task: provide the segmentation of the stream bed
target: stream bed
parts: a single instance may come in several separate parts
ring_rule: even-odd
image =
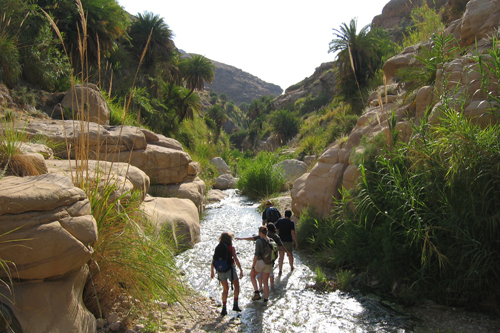
[[[252,301],[253,289],[249,275],[254,253],[254,241],[234,240],[234,244],[245,276],[240,281],[241,289],[239,299],[239,306],[243,311],[239,314],[232,311],[233,300],[232,291],[230,290],[227,303],[229,316],[241,316],[240,332],[392,332],[411,332],[414,322],[408,317],[387,306],[373,295],[365,295],[356,291],[345,293],[339,291],[324,293],[306,287],[314,282],[314,266],[308,266],[307,258],[299,252],[294,252],[294,268],[291,272],[286,256],[283,268],[283,274],[279,277],[275,266],[275,287],[271,290],[268,304],[264,305],[262,301]],[[193,289],[208,297],[213,297],[220,302],[222,289],[216,278],[210,279],[210,263],[221,232],[226,231],[234,232],[235,237],[247,237],[257,233],[262,221],[261,214],[257,211],[258,203],[253,202],[238,194],[236,190],[227,190],[228,197],[219,203],[208,206],[204,218],[201,222],[201,240],[193,248],[177,256],[177,265],[186,272],[186,280]]]

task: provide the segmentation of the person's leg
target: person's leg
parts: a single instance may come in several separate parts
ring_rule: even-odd
[[[255,269],[251,271],[250,276],[251,280],[254,290],[254,291],[258,291],[256,277],[258,273]]]
[[[261,291],[263,290],[262,283],[262,272],[260,272],[257,276],[257,278],[259,289],[257,290]]]
[[[223,315],[223,316],[227,314],[226,303],[227,305],[227,299],[229,287],[227,280],[225,281],[220,281],[223,287],[222,298],[223,307],[222,308],[221,315]]]
[[[264,293],[264,301],[267,301],[269,297],[269,273],[265,273],[264,271],[263,275]]]
[[[294,268],[294,264],[293,266],[294,261],[293,252],[289,252],[288,257],[291,269],[292,271]]]
[[[274,273],[272,270],[269,276],[270,284],[270,288],[273,289],[274,287]]]
[[[282,272],[282,268],[284,260],[284,256],[285,252],[281,250],[279,252],[279,274],[283,273]]]
[[[241,311],[241,310],[238,305],[238,298],[240,290],[239,281],[239,279],[237,278],[233,280],[234,292],[234,298],[233,307],[233,311]]]

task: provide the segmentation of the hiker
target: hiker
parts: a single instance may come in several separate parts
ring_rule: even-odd
[[[223,305],[221,315],[224,316],[227,314],[227,310],[226,306],[229,289],[228,279],[234,286],[234,295],[233,310],[238,312],[242,311],[238,306],[238,298],[240,289],[238,277],[236,271],[235,262],[240,271],[240,280],[243,276],[243,271],[240,263],[237,257],[235,249],[232,244],[232,240],[234,237],[234,233],[224,232],[219,236],[219,243],[216,247],[211,267],[211,278],[214,278],[215,274],[214,270],[217,270],[217,276],[223,287],[222,298]]]
[[[280,238],[275,232],[275,228],[274,224],[270,222],[270,223],[267,224],[268,232],[268,237],[274,240],[278,247],[284,251],[286,251],[286,250]],[[255,241],[261,238],[260,237],[259,235],[254,235],[250,237],[235,237],[235,240],[244,240]],[[262,294],[263,290],[262,285],[263,273],[261,272],[256,277],[258,282],[259,288],[259,290]],[[270,274],[269,276],[270,280],[270,288],[273,289],[274,287],[274,261],[273,264],[273,269]]]
[[[274,207],[272,201],[267,199],[266,204],[266,209],[263,211],[262,216],[262,225],[266,227],[266,224],[270,222],[275,223],[281,216],[280,212]]]
[[[276,248],[276,243],[267,237],[268,231],[267,226],[260,226],[259,229],[259,239],[255,243],[255,252],[251,271],[250,275],[253,287],[254,287],[254,295],[252,300],[260,300],[261,298],[260,292],[257,287],[256,277],[260,271],[263,273],[264,297],[264,302],[267,303],[269,295],[269,276],[272,271],[272,264],[268,255],[273,251],[269,252],[268,248]]]
[[[294,268],[293,263],[294,260],[293,255],[293,242],[294,240],[296,249],[298,249],[298,245],[297,238],[295,230],[295,224],[290,218],[293,213],[289,210],[285,210],[285,218],[280,218],[275,224],[276,229],[278,230],[278,234],[282,241],[286,250],[292,272]],[[285,252],[280,249],[279,256],[279,273],[281,276]]]

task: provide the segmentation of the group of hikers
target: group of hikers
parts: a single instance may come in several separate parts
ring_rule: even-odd
[[[238,305],[238,300],[240,289],[239,281],[243,276],[243,271],[237,256],[236,251],[232,243],[233,239],[238,240],[255,240],[255,251],[250,276],[254,290],[254,294],[252,298],[255,301],[263,298],[264,305],[268,303],[270,288],[274,288],[274,275],[273,271],[275,259],[279,256],[278,262],[279,270],[281,276],[285,254],[287,254],[291,272],[294,268],[293,263],[293,242],[298,250],[298,244],[295,229],[295,223],[291,220],[292,212],[286,209],[282,219],[280,212],[273,205],[272,201],[266,200],[266,208],[262,214],[262,226],[259,227],[258,234],[251,237],[239,238],[234,238],[234,234],[230,232],[223,232],[219,238],[219,243],[216,247],[211,266],[211,278],[215,278],[215,273],[217,273],[217,277],[223,287],[222,298],[222,305],[221,316],[227,315],[227,309],[226,304],[229,291],[229,282],[234,288],[234,294],[233,311],[240,312],[241,310]],[[237,274],[235,265],[239,268],[240,274]]]

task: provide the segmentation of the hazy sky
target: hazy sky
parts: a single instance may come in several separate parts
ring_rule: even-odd
[[[267,82],[279,85],[283,90],[292,85],[313,74],[315,69],[322,63],[334,60],[334,54],[328,53],[329,43],[333,38],[332,29],[337,28],[344,22],[348,23],[352,18],[357,18],[359,28],[370,23],[374,16],[381,14],[383,7],[390,0],[287,0],[255,0],[251,1],[231,0],[117,0],[132,15],[146,11],[158,14],[163,18],[175,35],[174,40],[177,47],[187,52],[201,54],[213,60],[239,68]]]

